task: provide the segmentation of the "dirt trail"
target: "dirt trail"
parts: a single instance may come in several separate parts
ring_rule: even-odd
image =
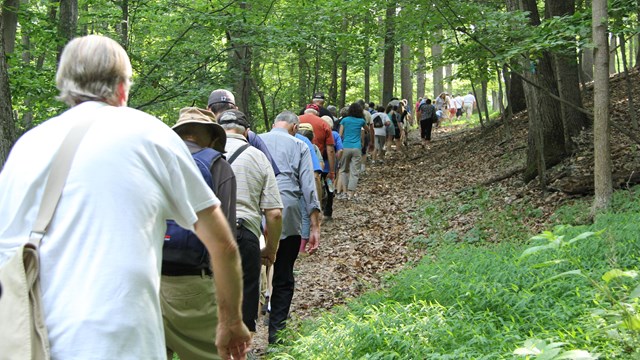
[[[537,180],[527,184],[523,183],[519,172],[500,181],[489,181],[524,165],[526,160],[528,119],[526,112],[515,115],[511,125],[512,137],[506,141],[504,124],[499,121],[484,129],[445,126],[435,129],[432,143],[429,149],[421,149],[418,130],[413,130],[410,134],[407,153],[395,152],[389,154],[384,164],[369,165],[358,186],[358,201],[335,200],[333,220],[322,223],[320,248],[316,254],[299,258],[296,264],[296,287],[291,312],[293,319],[308,318],[320,310],[329,309],[361,294],[369,288],[379,288],[382,274],[399,271],[408,263],[418,260],[426,254],[409,245],[411,240],[419,235],[428,236],[429,230],[416,225],[411,218],[422,202],[486,182],[491,187],[500,187],[506,198],[523,200],[542,211],[542,216],[536,219],[524,219],[533,233],[542,230],[549,216],[568,198],[577,196],[554,190],[554,186],[568,179],[593,177],[593,134],[589,128],[578,139],[581,148],[573,155],[549,171],[551,191],[544,194],[539,190]],[[612,154],[615,173],[640,173],[640,152],[636,151],[639,145],[618,131],[612,130]],[[616,76],[611,79],[611,119],[627,129],[631,129],[627,109],[626,90],[622,76]],[[259,355],[267,348],[267,329],[260,319],[254,343]],[[475,219],[466,217],[452,221],[452,228],[473,226]],[[632,73],[637,105],[640,92],[640,74],[637,70]],[[587,88],[584,96],[586,109],[593,109],[591,89]],[[640,115],[640,105],[635,111]]]

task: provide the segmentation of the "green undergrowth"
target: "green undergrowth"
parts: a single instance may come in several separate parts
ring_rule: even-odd
[[[549,225],[549,231],[531,239],[521,219],[534,209],[505,207],[497,213],[482,208],[490,194],[481,191],[429,205],[431,210],[422,212],[419,216],[431,226],[439,227],[426,218],[445,220],[447,214],[459,211],[484,211],[489,217],[484,225],[477,225],[481,241],[465,241],[465,234],[448,240],[446,230],[434,231],[429,255],[414,267],[387,277],[383,289],[368,293],[316,318],[292,325],[284,337],[284,345],[270,349],[269,359],[597,359],[640,359],[640,316],[638,312],[639,283],[637,275],[640,253],[640,187],[629,190],[615,192],[613,210],[597,217],[592,225],[560,226]],[[555,225],[569,224],[588,213],[589,202],[580,200],[559,209],[552,218]],[[495,223],[491,236],[522,240],[491,242],[483,238],[491,221]]]

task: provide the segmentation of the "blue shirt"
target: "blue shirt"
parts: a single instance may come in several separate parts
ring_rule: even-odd
[[[264,143],[253,131],[249,130],[248,135],[248,142],[254,147],[258,149],[263,152],[271,164],[275,175],[277,176],[280,172],[267,147]]]
[[[364,119],[349,116],[342,119],[340,125],[344,128],[342,133],[343,143],[343,148],[355,148],[360,149],[362,148],[361,139],[361,131],[366,123]]]
[[[334,140],[335,153],[337,156],[338,152],[338,151],[343,150],[343,144],[339,134],[338,131],[333,130],[332,132]],[[329,167],[329,161],[325,161],[324,165],[324,169],[323,171],[324,173],[328,173],[330,172]],[[336,159],[335,164],[337,168],[338,166],[338,162]],[[336,169],[333,170],[336,171]]]
[[[302,140],[309,148],[313,165],[313,168],[314,172],[321,172],[322,170],[316,151],[311,141],[306,137],[296,133],[295,137],[298,139]]]

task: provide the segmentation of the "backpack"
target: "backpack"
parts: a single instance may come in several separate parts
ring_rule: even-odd
[[[375,113],[373,117],[373,126],[376,128],[380,128],[384,126],[382,117],[381,113]]]
[[[194,233],[181,227],[174,220],[166,220],[167,227],[163,249],[163,274],[166,270],[170,276],[176,269],[186,269],[209,270],[209,261],[207,249]],[[216,161],[222,157],[222,153],[210,148],[205,148],[192,154],[193,158],[205,181],[213,191],[214,185],[210,170],[214,163]]]
[[[425,104],[420,105],[421,117],[421,121],[427,120],[431,120],[432,121],[436,114],[435,113],[435,108],[432,104],[428,104],[424,103]]]

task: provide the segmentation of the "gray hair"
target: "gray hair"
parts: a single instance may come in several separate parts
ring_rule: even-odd
[[[246,130],[247,129],[243,126],[236,123],[230,122],[228,123],[220,124],[221,127],[225,130],[231,130],[241,134],[245,132]]]
[[[307,109],[305,109],[304,114],[311,113],[317,116],[318,114],[319,116],[319,112],[311,108]]]
[[[60,93],[57,98],[71,106],[76,105],[84,101],[97,100],[116,101],[118,85],[123,84],[127,93],[131,85],[132,67],[126,51],[115,41],[107,37],[96,35],[90,35],[74,39],[67,44],[62,53],[56,76],[56,83]]]
[[[286,110],[276,116],[274,122],[286,122],[289,124],[294,124],[294,125],[299,123],[299,119],[297,115],[296,116],[293,112]]]

